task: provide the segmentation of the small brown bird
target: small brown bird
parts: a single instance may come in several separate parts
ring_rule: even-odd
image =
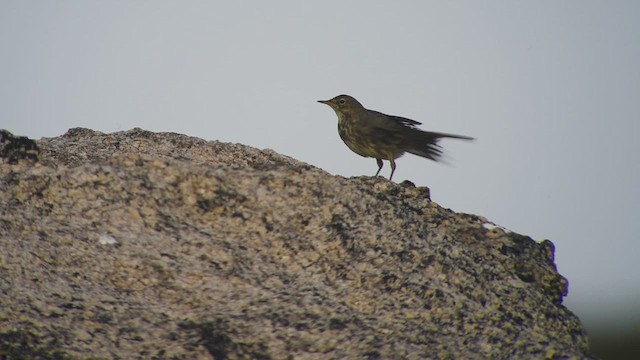
[[[383,159],[390,161],[391,173],[389,180],[391,180],[396,168],[395,160],[407,152],[436,161],[442,157],[442,150],[438,142],[441,138],[451,138],[469,140],[475,140],[471,137],[442,133],[424,131],[415,127],[422,123],[402,117],[388,115],[364,108],[356,99],[348,95],[339,95],[330,100],[323,100],[317,101],[331,107],[336,113],[338,117],[338,131],[341,138],[352,151],[364,157],[372,157],[376,159],[378,166],[378,170],[375,176],[379,174],[383,166]]]

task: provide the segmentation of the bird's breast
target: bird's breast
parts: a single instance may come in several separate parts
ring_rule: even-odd
[[[381,159],[395,159],[402,155],[405,151],[390,143],[385,139],[374,135],[375,133],[368,128],[366,123],[356,121],[348,115],[343,115],[341,118],[339,115],[338,129],[339,135],[345,144],[354,152],[364,157],[371,157]]]

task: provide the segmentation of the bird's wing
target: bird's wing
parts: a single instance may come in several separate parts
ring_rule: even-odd
[[[412,127],[412,128],[418,125],[419,125],[423,124],[419,122],[414,120],[402,117],[396,116],[388,116],[388,118],[399,123],[400,124],[405,126]]]
[[[385,144],[394,144],[399,145],[404,143],[408,134],[417,131],[416,125],[422,124],[418,122],[407,118],[395,116],[391,116],[375,111],[370,111],[366,124],[361,130],[369,135],[369,138]]]

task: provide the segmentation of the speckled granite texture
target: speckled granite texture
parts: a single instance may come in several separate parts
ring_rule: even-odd
[[[539,242],[494,226],[480,216],[452,212],[429,200],[429,189],[369,177],[341,178],[274,152],[169,133],[154,133],[138,129],[110,134],[76,128],[59,137],[40,139],[23,160],[12,151],[11,163],[0,158],[0,358],[189,359],[537,359],[589,358],[587,337],[577,317],[560,304],[567,290],[567,281],[557,273],[553,260],[554,246],[549,240]]]

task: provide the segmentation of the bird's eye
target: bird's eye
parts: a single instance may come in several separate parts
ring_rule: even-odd
[[[344,105],[346,103],[346,99],[342,98],[339,100],[339,103],[340,105]]]

